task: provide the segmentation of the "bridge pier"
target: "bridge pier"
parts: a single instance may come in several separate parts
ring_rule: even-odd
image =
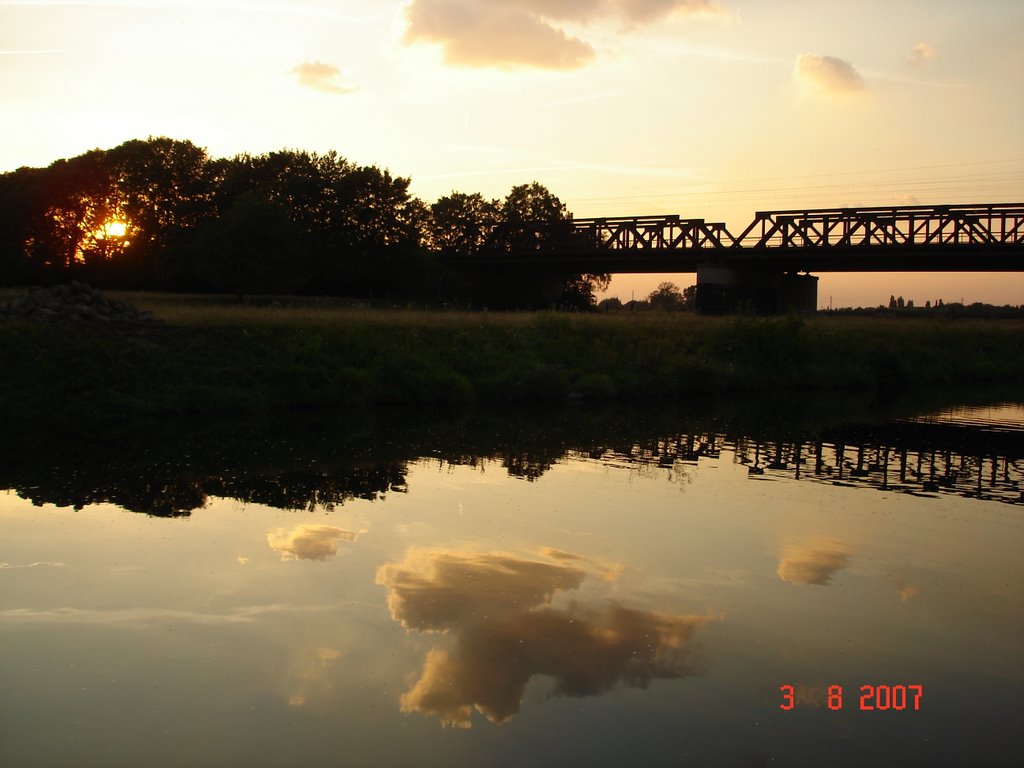
[[[810,274],[782,273],[751,269],[738,269],[709,264],[698,266],[695,301],[697,312],[701,314],[725,314],[737,312],[747,312],[759,314],[780,314],[790,312],[809,314],[817,311],[817,287],[818,277]]]

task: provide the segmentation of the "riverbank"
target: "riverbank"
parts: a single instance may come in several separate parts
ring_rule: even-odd
[[[161,321],[153,325],[0,322],[0,410],[5,419],[75,418],[124,420],[170,414],[267,414],[289,409],[357,409],[410,406],[587,401],[653,402],[701,394],[814,390],[871,391],[883,394],[904,389],[976,386],[1024,387],[1024,322],[866,318],[708,318],[669,313],[628,314],[476,313],[358,308],[339,303],[239,304],[210,298],[136,295],[127,297]]]

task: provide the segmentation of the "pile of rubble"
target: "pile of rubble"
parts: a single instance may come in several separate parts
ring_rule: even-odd
[[[47,288],[33,287],[29,293],[16,299],[5,307],[0,307],[0,320],[17,318],[35,322],[70,322],[85,321],[131,323],[143,323],[154,322],[151,313],[138,310],[126,302],[110,299],[84,283],[73,282]]]

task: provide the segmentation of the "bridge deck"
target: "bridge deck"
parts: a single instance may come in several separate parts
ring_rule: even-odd
[[[450,257],[448,263],[468,269],[500,270],[517,269],[571,273],[651,273],[696,272],[699,266],[711,264],[738,269],[754,269],[778,272],[909,271],[1024,271],[1024,203],[973,205],[860,207],[759,212],[739,236],[733,236],[724,224],[673,215],[660,215],[575,219],[567,230],[554,237],[541,225],[520,245],[506,245],[477,257]]]

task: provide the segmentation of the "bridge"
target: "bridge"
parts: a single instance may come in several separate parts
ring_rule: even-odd
[[[762,212],[736,237],[723,224],[669,215],[575,219],[564,223],[497,229],[494,239],[495,246],[474,257],[449,257],[451,266],[468,270],[543,274],[620,273],[697,273],[697,310],[706,312],[731,311],[742,303],[764,312],[816,309],[817,279],[810,272],[965,272],[1024,271],[1024,203],[1004,204],[838,208]]]
[[[612,465],[648,464],[669,467],[719,458],[722,450],[733,452],[735,461],[747,466],[750,477],[784,477],[836,485],[934,496],[954,494],[1024,506],[1024,426],[1012,415],[1004,422],[969,416],[963,419],[948,414],[862,426],[831,427],[808,432],[785,427],[775,437],[770,432],[734,434],[704,431],[678,435],[632,446],[626,453],[605,447],[571,453]]]

